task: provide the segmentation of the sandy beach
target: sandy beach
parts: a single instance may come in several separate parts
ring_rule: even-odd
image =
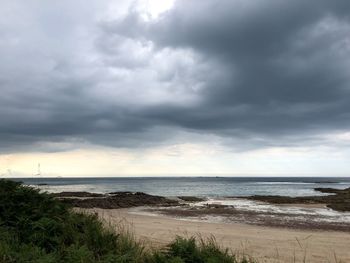
[[[209,237],[214,236],[219,244],[235,253],[247,255],[252,257],[260,262],[310,262],[314,263],[331,262],[350,262],[350,234],[345,232],[337,231],[323,231],[301,230],[282,228],[258,226],[238,223],[213,223],[172,218],[161,215],[136,214],[132,209],[83,209],[90,213],[97,213],[108,224],[116,228],[121,224],[128,226],[135,234],[138,239],[144,241],[147,246],[152,247],[157,247],[162,246],[173,240],[178,235],[187,237],[194,236]]]

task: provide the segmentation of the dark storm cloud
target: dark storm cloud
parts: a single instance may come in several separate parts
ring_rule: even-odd
[[[216,132],[234,130],[245,130],[250,133],[262,133],[266,135],[293,132],[302,132],[311,129],[316,133],[334,129],[347,129],[350,109],[349,65],[349,21],[350,5],[348,1],[241,1],[211,1],[177,1],[174,8],[157,21],[146,24],[133,12],[122,21],[106,23],[103,28],[110,34],[116,34],[135,39],[153,41],[158,48],[189,48],[209,60],[220,61],[222,68],[212,68],[213,73],[218,70],[224,70],[222,78],[210,79],[206,76],[201,77],[206,80],[206,88],[202,91],[203,103],[192,108],[172,108],[165,106],[149,109],[148,114],[169,124],[176,124],[196,130],[211,130]],[[131,31],[124,30],[132,27]]]
[[[151,146],[169,140],[186,141],[186,135],[180,140],[176,134],[189,132],[202,135],[213,134],[221,138],[224,143],[234,144],[237,148],[279,145],[295,145],[316,140],[317,136],[350,128],[350,81],[348,72],[350,68],[350,42],[349,1],[326,1],[320,0],[300,1],[254,0],[250,1],[178,0],[173,8],[154,20],[147,21],[133,8],[122,18],[96,21],[91,19],[91,11],[79,12],[79,7],[66,1],[64,24],[60,17],[50,15],[57,6],[27,9],[19,4],[7,8],[13,12],[7,20],[0,20],[0,90],[0,146],[3,151],[20,151],[35,145],[40,150],[48,151],[63,150],[85,143],[121,147]],[[17,8],[28,16],[15,16]]]

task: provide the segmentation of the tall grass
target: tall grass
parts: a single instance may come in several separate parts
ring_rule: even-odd
[[[137,263],[229,263],[248,262],[244,259],[239,261],[226,250],[221,250],[214,240],[201,240],[197,241],[193,238],[188,239],[178,238],[166,247],[155,251],[145,250],[143,245],[137,241],[130,232],[121,231],[117,233],[105,227],[96,215],[91,215],[74,212],[66,205],[46,193],[41,193],[37,190],[9,180],[0,180],[0,262],[7,263],[37,262],[39,263],[60,262],[74,263],[78,262],[89,263],[97,262],[102,263],[124,262]]]

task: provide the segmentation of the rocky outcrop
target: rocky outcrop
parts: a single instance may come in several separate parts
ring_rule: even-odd
[[[179,205],[178,201],[159,196],[155,196],[146,194],[141,192],[115,192],[107,194],[101,194],[87,193],[81,194],[71,193],[71,195],[64,193],[56,194],[62,201],[71,205],[75,207],[88,208],[94,208],[113,209],[134,207],[141,206],[170,206]]]

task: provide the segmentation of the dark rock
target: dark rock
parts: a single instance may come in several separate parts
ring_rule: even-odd
[[[178,198],[184,201],[191,202],[198,202],[205,201],[206,199],[198,197],[192,196],[178,196]]]
[[[59,193],[53,193],[52,195],[56,197],[102,197],[105,195],[96,193],[82,192],[61,192]]]
[[[88,208],[98,208],[109,209],[126,208],[140,206],[170,206],[179,205],[178,201],[168,199],[164,197],[158,196],[149,195],[141,192],[134,193],[130,192],[117,192],[115,193],[110,193],[107,195],[102,195],[102,197],[90,198],[81,199],[77,198],[64,198],[63,201],[70,204],[75,207]]]
[[[299,197],[277,196],[260,196],[256,195],[248,197],[245,197],[245,199],[260,201],[277,204],[325,204],[331,209],[344,212],[345,211],[350,211],[350,188],[343,189],[325,188],[315,188],[315,190],[324,193],[329,193],[333,195],[319,196]]]

